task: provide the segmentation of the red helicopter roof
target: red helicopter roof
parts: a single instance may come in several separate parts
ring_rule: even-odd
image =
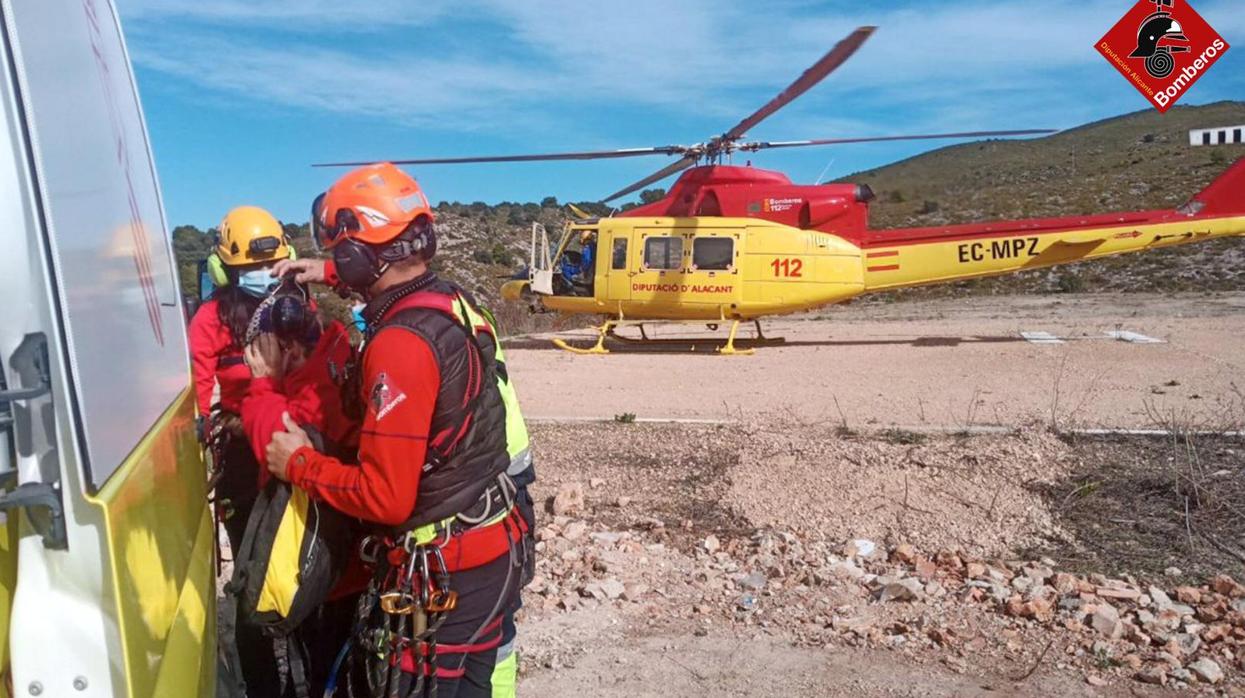
[[[792,186],[791,180],[784,173],[749,166],[709,165],[689,169],[679,177],[663,199],[622,212],[619,216],[633,217],[652,216],[682,216],[701,215],[696,208],[698,191],[703,188],[724,186],[749,188],[756,187]],[[745,215],[745,212],[729,213],[718,212],[718,215]]]
[[[676,182],[664,199],[617,214],[624,217],[669,216],[673,217],[706,216],[747,217],[764,219],[802,229],[815,229],[854,238],[861,236],[867,224],[867,201],[873,197],[870,189],[852,184],[796,185],[784,173],[748,166],[711,165],[688,169]]]

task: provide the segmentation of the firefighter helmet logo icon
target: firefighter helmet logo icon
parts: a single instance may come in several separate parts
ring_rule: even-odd
[[[1173,72],[1175,65],[1172,53],[1189,52],[1188,38],[1184,36],[1182,26],[1165,7],[1170,7],[1175,0],[1152,0],[1157,6],[1157,11],[1147,17],[1138,32],[1136,49],[1128,56],[1132,58],[1145,58],[1144,67],[1149,75],[1158,79],[1166,78]]]
[[[1186,0],[1139,0],[1098,43],[1097,50],[1161,111],[1165,111],[1206,72],[1229,47],[1226,43]]]

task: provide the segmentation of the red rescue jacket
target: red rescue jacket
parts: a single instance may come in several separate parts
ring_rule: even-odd
[[[242,424],[249,442],[260,465],[258,486],[262,489],[270,476],[267,467],[266,449],[274,432],[285,431],[282,414],[288,412],[295,423],[314,426],[324,437],[340,447],[353,447],[357,442],[358,425],[344,415],[339,387],[333,375],[342,376],[351,354],[350,338],[343,324],[333,320],[324,329],[317,344],[303,364],[279,380],[269,377],[251,379],[241,406]]]
[[[205,416],[210,412],[214,387],[218,382],[220,386],[219,401],[223,409],[238,413],[252,375],[245,363],[241,348],[236,345],[228,327],[220,321],[217,300],[208,300],[199,307],[189,326],[189,343],[198,412]]]

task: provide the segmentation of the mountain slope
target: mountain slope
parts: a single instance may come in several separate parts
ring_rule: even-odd
[[[841,180],[870,184],[879,196],[871,209],[871,227],[903,227],[950,224],[984,220],[1070,215],[1180,206],[1238,158],[1245,157],[1245,145],[1194,147],[1188,145],[1188,129],[1245,124],[1245,102],[1222,102],[1198,107],[1176,107],[1163,116],[1153,109],[1092,123],[1048,137],[1024,141],[991,141],[951,146],[873,170],[856,173]],[[1006,276],[894,293],[890,296],[1061,291],[1245,290],[1245,239],[1238,238]]]
[[[1176,107],[1163,116],[1151,109],[1093,123],[1044,138],[1024,141],[988,141],[947,147],[873,170],[856,173],[840,180],[870,184],[879,195],[871,210],[872,227],[902,227],[960,223],[980,220],[1053,216],[1177,206],[1201,189],[1236,159],[1245,156],[1245,145],[1189,147],[1187,132],[1192,128],[1245,124],[1245,102],[1224,102],[1198,107]],[[1245,239],[1238,238],[986,279],[879,294],[883,300],[944,295],[1100,291],[1136,291],[1245,290]],[[504,278],[527,262],[532,223],[543,223],[555,244],[567,215],[551,196],[538,204],[441,202],[437,208],[440,252],[433,266],[503,314],[503,324],[511,328],[528,326],[522,308],[502,304],[497,295]],[[187,294],[192,296],[194,263],[205,254],[209,243],[202,232],[186,225],[175,232],[177,252]],[[312,254],[305,226],[287,226],[301,252]],[[322,293],[323,302],[338,314],[344,314],[344,302]]]

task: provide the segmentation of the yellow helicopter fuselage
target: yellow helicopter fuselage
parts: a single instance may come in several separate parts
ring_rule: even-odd
[[[1245,215],[1157,218],[1151,213],[1095,215],[1040,223],[998,224],[996,235],[987,226],[974,229],[971,235],[957,235],[952,227],[944,237],[914,236],[904,229],[874,231],[867,240],[850,240],[831,233],[800,229],[766,220],[728,217],[650,218],[617,217],[569,224],[557,251],[560,258],[571,242],[587,232],[595,245],[596,259],[591,295],[538,295],[543,308],[569,314],[602,314],[632,320],[747,320],[808,310],[841,302],[865,293],[1007,273],[1137,251],[1245,234]],[[503,297],[517,301],[529,282],[513,281],[503,289]]]

